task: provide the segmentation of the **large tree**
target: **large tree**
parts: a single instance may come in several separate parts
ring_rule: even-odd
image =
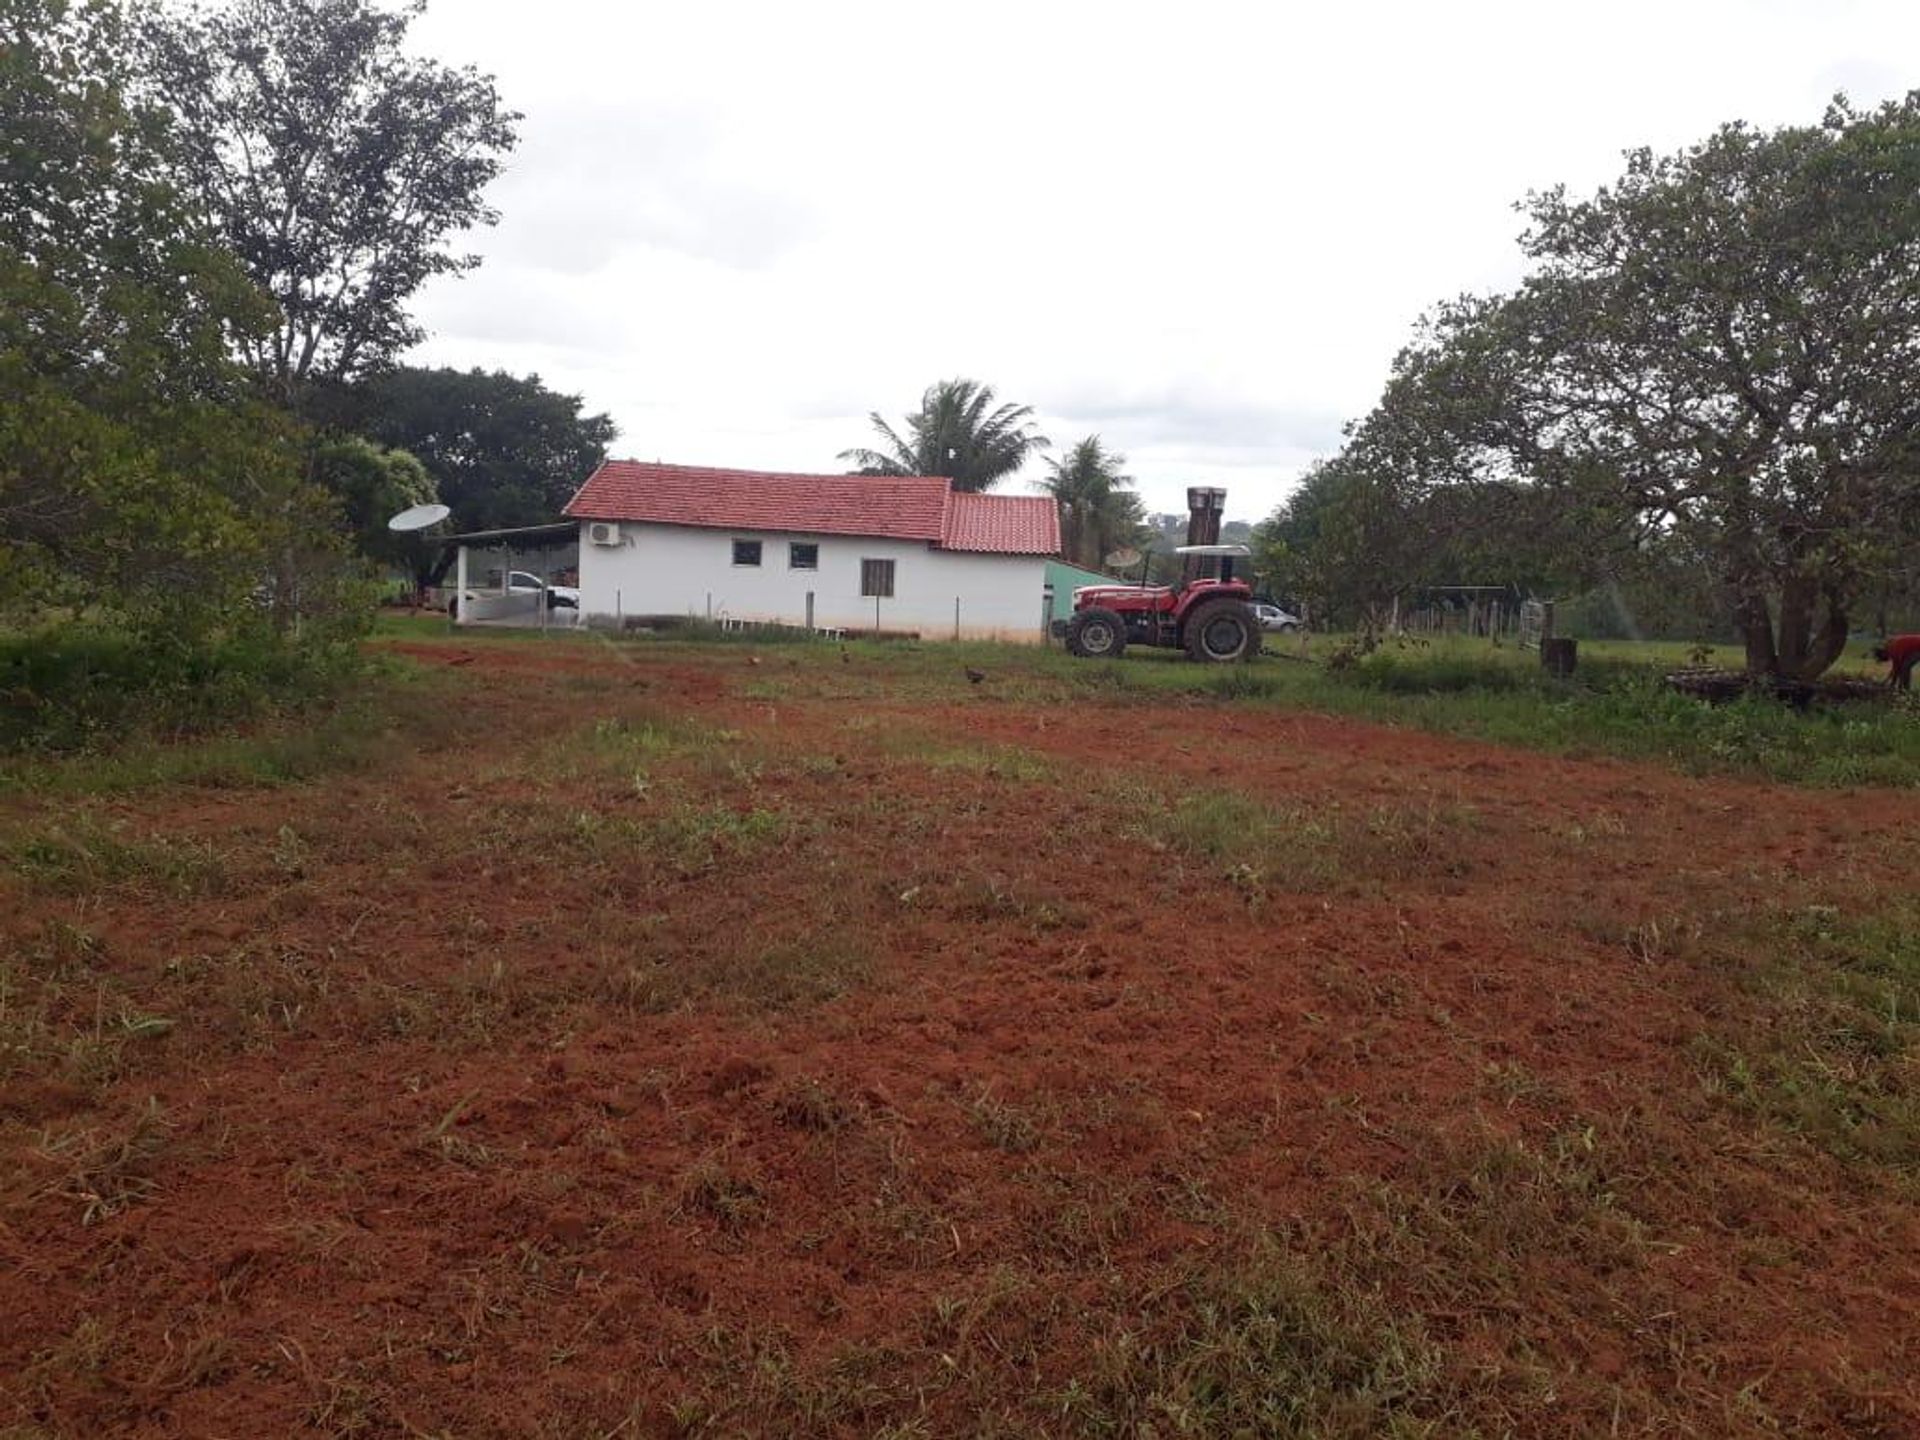
[[[280,417],[263,407],[229,356],[229,340],[256,336],[270,323],[268,306],[168,180],[173,139],[165,115],[130,98],[126,37],[115,7],[48,0],[10,0],[0,11],[0,300],[0,601],[140,624],[175,639],[232,616],[282,554],[316,549],[290,434]]]
[[[406,305],[428,279],[470,270],[479,260],[449,247],[456,236],[497,218],[481,197],[515,140],[516,114],[504,108],[490,77],[416,56],[405,47],[409,23],[424,9],[424,0],[390,11],[369,0],[231,0],[220,8],[154,7],[143,26],[149,94],[178,115],[179,173],[251,276],[278,303],[277,321],[266,333],[240,336],[242,354],[280,402],[301,409],[312,377],[351,377],[388,360],[422,337]]]
[[[1098,436],[1088,436],[1071,447],[1063,457],[1047,459],[1048,473],[1041,482],[1060,508],[1063,555],[1072,562],[1093,569],[1101,568],[1108,553],[1137,544],[1144,534],[1142,505],[1132,489],[1134,481],[1124,473],[1125,456],[1107,449]]]
[[[473,369],[399,367],[373,376],[330,399],[325,409],[345,428],[416,456],[436,485],[439,499],[453,508],[453,525],[464,530],[535,524],[553,520],[584,479],[603,461],[617,430],[607,414],[584,414],[582,398],[550,390],[537,375],[524,377]]]
[[[1632,152],[1621,180],[1584,201],[1557,190],[1531,197],[1525,248],[1536,268],[1515,294],[1445,304],[1399,361],[1377,416],[1410,472],[1433,484],[1499,478],[1545,489],[1591,517],[1595,532],[1658,534],[1710,562],[1755,674],[1805,679],[1819,675],[1841,654],[1855,609],[1910,556],[1920,513],[1920,92],[1864,113],[1837,99],[1821,124],[1763,132],[1735,123],[1678,155]]]
[[[841,452],[839,458],[854,463],[859,473],[878,475],[936,475],[950,478],[959,491],[980,491],[1017,472],[1033,453],[1047,448],[1051,442],[1033,427],[1031,406],[997,405],[993,388],[965,378],[937,382],[924,392],[919,410],[905,418],[905,434],[895,430],[877,411],[870,414],[870,422],[882,441],[882,448],[856,448]]]

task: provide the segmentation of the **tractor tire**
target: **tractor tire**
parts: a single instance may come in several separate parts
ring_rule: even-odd
[[[1065,643],[1069,653],[1081,658],[1116,659],[1123,655],[1127,642],[1127,629],[1124,620],[1115,612],[1100,608],[1093,608],[1074,613],[1066,622]]]
[[[1261,647],[1261,632],[1251,607],[1242,601],[1224,598],[1201,603],[1187,618],[1183,633],[1184,649],[1191,660],[1210,663],[1226,663],[1251,660]]]

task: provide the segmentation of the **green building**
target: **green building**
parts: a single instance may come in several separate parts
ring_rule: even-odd
[[[1065,620],[1073,611],[1072,594],[1076,588],[1092,585],[1106,585],[1129,582],[1103,573],[1092,571],[1056,559],[1048,561],[1045,571],[1045,583],[1048,602],[1046,634],[1052,639],[1052,622]]]

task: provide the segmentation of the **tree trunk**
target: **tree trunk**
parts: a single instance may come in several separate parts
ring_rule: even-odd
[[[1776,648],[1776,673],[1788,677],[1799,677],[1809,658],[1818,588],[1813,577],[1795,574],[1788,577],[1781,590]]]
[[[1847,641],[1849,624],[1845,607],[1830,591],[1827,597],[1827,614],[1824,623],[1812,638],[1795,678],[1811,682],[1827,671],[1843,654]]]
[[[1741,595],[1736,607],[1736,621],[1744,640],[1747,672],[1752,676],[1773,675],[1777,670],[1777,661],[1771,617],[1764,598],[1749,591]]]
[[[1777,628],[1772,621],[1766,600],[1758,594],[1747,594],[1736,606],[1736,620],[1745,642],[1747,672],[1753,676],[1810,682],[1826,672],[1842,655],[1848,638],[1848,618],[1844,604],[1830,589],[1825,594],[1825,616],[1819,617],[1821,590],[1816,581],[1793,576],[1782,588]]]

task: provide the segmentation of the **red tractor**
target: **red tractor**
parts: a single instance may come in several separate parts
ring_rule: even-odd
[[[1184,649],[1192,660],[1218,663],[1251,659],[1261,648],[1261,630],[1251,603],[1250,583],[1233,577],[1233,561],[1250,556],[1245,545],[1208,544],[1177,547],[1177,555],[1219,559],[1220,576],[1193,578],[1178,586],[1117,584],[1082,587],[1073,592],[1074,612],[1063,629],[1066,648],[1074,655],[1089,658],[1118,658],[1129,644]]]

